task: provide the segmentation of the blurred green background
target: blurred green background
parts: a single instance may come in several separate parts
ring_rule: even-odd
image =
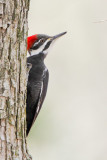
[[[99,20],[107,20],[107,0],[44,0],[31,0],[29,15],[29,36],[37,33],[41,33],[50,35],[54,35],[64,31],[68,31],[68,33],[58,40],[48,55],[45,61],[50,73],[50,77],[48,91],[46,98],[40,113],[28,137],[28,145],[29,151],[33,158],[33,160],[100,160],[107,160],[107,21],[103,22]]]

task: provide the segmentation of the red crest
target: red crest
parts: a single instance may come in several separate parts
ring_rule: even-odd
[[[27,50],[29,50],[37,39],[38,39],[37,36],[37,34],[27,37]]]

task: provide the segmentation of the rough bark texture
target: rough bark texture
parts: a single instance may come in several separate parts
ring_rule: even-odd
[[[26,109],[25,111],[26,105],[26,51],[26,40],[28,28],[27,22],[28,14],[29,0],[0,0],[0,160],[26,160],[31,159],[27,152],[26,141],[26,135],[25,131],[26,125]]]

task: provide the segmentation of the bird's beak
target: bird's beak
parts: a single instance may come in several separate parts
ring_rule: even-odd
[[[64,32],[62,33],[61,33],[52,37],[53,41],[54,40],[66,34],[68,32]]]

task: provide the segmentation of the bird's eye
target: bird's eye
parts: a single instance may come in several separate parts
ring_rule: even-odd
[[[41,39],[42,44],[44,41],[44,39]]]

